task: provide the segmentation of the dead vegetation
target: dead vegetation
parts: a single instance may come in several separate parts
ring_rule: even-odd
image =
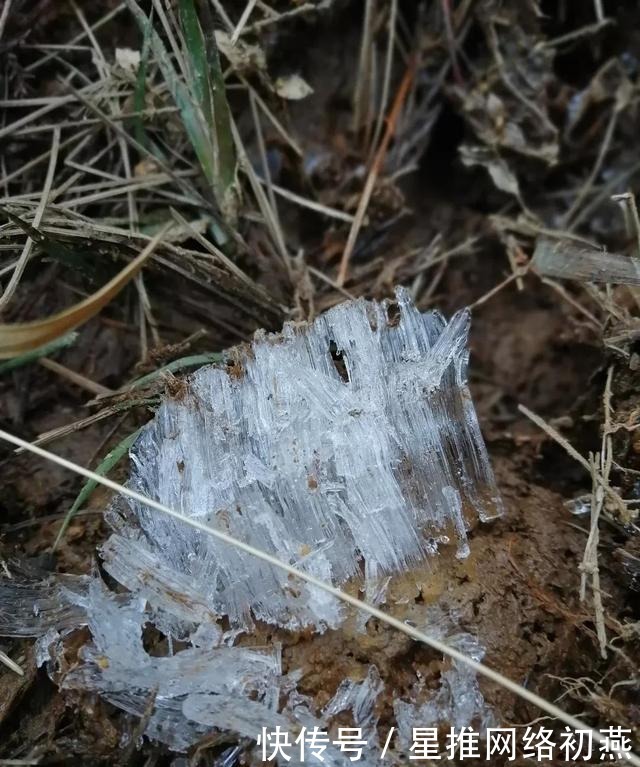
[[[511,500],[512,529],[496,533],[495,545],[512,558],[510,536],[527,527],[516,498],[540,486],[556,493],[549,526],[570,529],[581,559],[560,561],[543,577],[510,559],[539,625],[551,614],[566,638],[534,670],[540,689],[591,724],[637,726],[640,552],[637,521],[640,464],[639,307],[640,225],[635,201],[640,175],[638,121],[640,60],[636,4],[471,0],[413,3],[377,0],[266,4],[187,0],[88,4],[5,0],[0,17],[0,315],[0,426],[115,478],[132,439],[168,388],[175,393],[181,376],[203,363],[225,359],[224,349],[247,340],[258,327],[276,331],[285,320],[306,320],[349,296],[387,296],[395,284],[408,285],[419,307],[475,307],[474,382],[482,423]],[[81,572],[91,568],[105,499],[91,479],[87,484],[4,446],[2,563],[32,556],[44,571]],[[109,761],[123,733],[134,733],[136,724],[95,701],[64,698],[34,672],[28,642],[11,640],[2,645],[1,759]],[[121,752],[122,763],[161,763],[163,752],[150,744]],[[530,260],[537,245],[562,256],[553,269]],[[220,746],[192,754],[194,763],[212,764]],[[520,724],[538,713],[506,707]]]

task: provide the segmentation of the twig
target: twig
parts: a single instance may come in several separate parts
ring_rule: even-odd
[[[172,178],[182,190],[186,192],[190,195],[194,195],[194,199],[206,210],[210,210],[211,206],[203,196],[192,187],[184,182],[172,168],[124,130],[108,115],[103,112],[92,102],[88,99],[79,91],[74,91],[76,95],[80,100],[89,110],[95,114],[99,121],[106,125],[118,136],[122,136],[127,142],[131,146],[143,156],[149,158]],[[124,117],[121,113],[120,117]]]
[[[280,186],[272,183],[271,186],[275,193],[285,199],[300,206],[316,212],[325,216],[349,223],[354,222],[354,216],[343,211],[322,204],[316,201],[306,198]],[[260,183],[265,183],[265,180],[259,178]]]
[[[33,442],[34,445],[40,445],[47,444],[80,431],[92,425],[112,416],[137,407],[144,407],[157,405],[158,401],[158,397],[146,397],[146,398],[127,400],[108,406],[96,413],[91,415],[40,434]],[[15,453],[22,453],[23,449],[17,449]]]
[[[580,190],[569,210],[567,212],[564,217],[563,226],[568,227],[572,219],[578,211],[583,201],[587,196],[591,190],[598,175],[607,152],[608,152],[620,112],[619,108],[615,106],[612,111],[595,163],[586,181],[580,186]]]
[[[256,90],[252,86],[239,72],[235,73],[246,89],[252,93],[255,100],[279,134],[300,158],[304,158],[304,153],[297,142],[289,135],[282,124],[272,112]]]
[[[0,41],[3,35],[5,26],[7,21],[12,3],[12,0],[5,0],[2,11],[0,15]]]
[[[286,247],[284,234],[266,195],[260,184],[256,173],[249,159],[235,122],[231,119],[231,128],[237,152],[239,168],[243,170],[248,178],[261,213],[287,273],[291,274],[291,266],[289,254]]]
[[[565,34],[549,40],[542,40],[534,46],[534,50],[556,47],[578,39],[581,37],[596,33],[606,26],[613,23],[613,19],[609,18],[605,18],[602,20],[582,27]]]
[[[124,1],[106,14],[101,18],[91,25],[90,29],[94,32],[110,21],[126,7]],[[25,67],[25,72],[32,72],[55,57],[55,53],[50,53]],[[86,37],[86,31],[84,30],[69,40],[69,46],[75,45]]]
[[[550,287],[562,297],[568,303],[575,308],[588,320],[593,324],[598,331],[602,330],[603,324],[587,309],[583,305],[567,292],[567,291],[562,285],[551,279],[546,277],[541,277],[542,283]]]
[[[635,196],[632,192],[626,192],[628,193],[613,195],[611,199],[623,205],[625,213],[625,222],[627,226],[627,233],[635,238],[637,247],[637,257],[640,258],[640,217],[637,206]]]
[[[53,360],[44,357],[39,360],[40,365],[94,395],[107,395],[114,394],[112,390],[68,368]]]
[[[380,101],[380,107],[378,116],[371,145],[371,152],[373,153],[380,139],[384,118],[386,112],[390,88],[393,60],[394,44],[396,33],[396,27],[398,0],[391,0],[390,6],[388,26],[389,26],[382,90]]]
[[[451,62],[452,71],[457,84],[462,86],[463,82],[462,74],[459,67],[456,50],[456,42],[455,35],[451,19],[451,13],[450,0],[441,0],[442,9],[444,20],[445,31]]]
[[[593,197],[576,216],[572,223],[572,229],[576,229],[583,221],[589,217],[592,213],[615,189],[620,187],[623,182],[627,181],[640,171],[640,161],[633,163],[618,174],[603,184],[598,194]]]
[[[249,91],[249,98],[250,108],[254,124],[256,140],[260,157],[261,166],[270,206],[273,212],[274,220],[278,228],[282,229],[277,204],[274,193],[264,137],[253,91]]]
[[[598,562],[599,530],[598,524],[604,503],[604,486],[608,486],[612,460],[611,392],[614,367],[610,366],[608,370],[603,400],[604,412],[604,422],[601,452],[597,455],[590,455],[590,462],[592,474],[592,492],[590,526],[588,538],[580,567],[581,572],[580,601],[585,602],[587,577],[590,576],[593,595],[595,624],[602,658],[607,658],[607,641]],[[598,483],[598,464],[603,483]]]
[[[522,252],[516,240],[516,239],[513,235],[509,234],[506,241],[506,251],[512,272],[514,274],[519,271],[519,265],[517,259],[517,255]],[[524,291],[524,282],[522,276],[518,276],[516,279],[516,286],[519,292]]]
[[[267,294],[265,290],[254,281],[225,254],[199,232],[176,210],[171,207],[171,212],[176,222],[224,265],[233,274],[253,291],[263,297],[269,306],[274,304],[273,299]]]
[[[474,309],[486,302],[510,284],[518,279],[525,273],[524,270],[520,270],[510,275],[474,302],[468,306],[469,309]]]
[[[594,0],[594,8],[596,16],[598,23],[602,24],[605,19],[603,7],[602,0]]]
[[[590,732],[594,740],[605,747],[609,747],[609,739],[599,731],[593,730],[579,719],[567,713],[557,706],[484,664],[475,660],[458,649],[421,631],[413,626],[367,603],[305,571],[299,569],[262,550],[240,540],[220,530],[207,525],[197,519],[183,514],[130,488],[82,467],[73,462],[35,446],[20,438],[0,429],[0,438],[30,452],[98,483],[149,508],[154,509],[201,532],[211,536],[295,577],[375,618],[419,642],[463,664],[474,671],[576,730],[585,730]],[[624,754],[628,762],[636,767],[640,767],[640,757],[632,753]]]
[[[256,4],[257,0],[248,0],[243,12],[231,36],[230,45],[235,46]]]
[[[19,675],[24,677],[24,672],[22,668],[7,655],[7,654],[0,650],[0,662]]]
[[[386,130],[371,166],[348,237],[340,265],[336,282],[341,288],[344,284],[350,260],[377,179],[388,147],[395,130],[400,112],[414,77],[415,69],[415,59],[411,59],[397,93],[388,118]]]
[[[290,10],[277,15],[278,16],[263,19],[245,28],[242,34],[253,34],[274,23],[279,23],[284,20],[311,12],[315,12],[327,10],[332,6],[334,0],[321,0],[318,4],[310,3],[304,3]],[[219,0],[212,0],[212,2],[219,3]]]
[[[312,266],[308,265],[307,268],[310,273],[333,288],[341,293],[346,298],[350,300],[356,300],[356,296],[344,288],[340,286],[326,274]]]
[[[556,442],[591,475],[594,476],[592,464],[574,448],[568,440],[561,435],[558,431],[536,414],[520,403],[517,408],[528,418]],[[626,521],[629,515],[626,503],[620,496],[605,480],[600,472],[596,471],[595,476],[598,483],[618,509],[622,519]]]

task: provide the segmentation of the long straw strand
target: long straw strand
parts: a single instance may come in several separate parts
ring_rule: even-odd
[[[281,569],[342,601],[347,603],[441,653],[466,665],[477,673],[494,682],[575,730],[589,731],[596,742],[607,747],[610,740],[598,731],[591,728],[579,719],[565,712],[557,706],[491,668],[469,657],[455,648],[422,632],[375,607],[310,574],[296,568],[264,551],[180,513],[148,497],[57,455],[32,444],[1,429],[0,438],[96,482],[118,493],[167,515]],[[624,753],[624,760],[635,767],[640,767],[640,757],[633,753]]]

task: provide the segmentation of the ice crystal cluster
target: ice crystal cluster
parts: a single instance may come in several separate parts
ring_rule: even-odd
[[[372,601],[384,601],[390,575],[410,569],[449,542],[461,557],[469,553],[466,535],[469,525],[500,513],[500,503],[466,382],[468,313],[459,313],[448,323],[437,313],[421,314],[401,288],[394,303],[355,301],[335,307],[308,325],[287,325],[278,336],[257,335],[251,346],[236,352],[233,366],[205,367],[189,378],[183,392],[166,399],[133,447],[130,486],[185,515],[230,534],[336,586],[356,578]],[[144,718],[146,734],[184,751],[216,727],[253,740],[262,728],[324,727],[345,710],[376,744],[376,701],[385,686],[374,665],[363,681],[344,680],[321,713],[297,689],[299,671],[282,672],[279,646],[255,647],[236,643],[258,620],[293,631],[307,626],[318,633],[341,624],[341,606],[324,592],[294,581],[281,571],[171,517],[128,499],[117,501],[107,514],[113,532],[100,551],[104,570],[124,589],[110,590],[99,575],[42,577],[32,573],[0,581],[0,635],[39,636],[36,654],[63,687],[95,691],[127,712]],[[405,735],[415,719],[421,727],[447,720],[468,724],[487,715],[474,674],[455,664],[443,674],[443,689],[394,703],[400,732]],[[90,628],[91,640],[80,652],[80,662],[63,670],[65,636],[82,625]],[[148,654],[144,642],[145,626],[153,625],[164,635],[164,653]],[[324,763],[339,765],[349,762],[340,752],[329,749]],[[457,640],[481,658],[481,647],[467,634]]]
[[[448,323],[437,313],[420,314],[402,288],[394,304],[358,301],[338,305],[306,326],[287,325],[280,336],[258,336],[231,372],[211,365],[197,371],[180,397],[166,400],[133,448],[131,486],[172,508],[233,535],[329,582],[340,584],[364,571],[368,580],[407,569],[435,551],[438,541],[456,538],[459,555],[467,554],[465,509],[485,520],[499,510],[493,478],[466,383],[468,312],[459,313]],[[250,628],[252,617],[289,628],[338,626],[341,617],[336,601],[310,586],[292,586],[287,574],[192,528],[138,504],[128,501],[121,518],[111,517],[116,530],[102,551],[107,571],[124,586],[181,619],[200,622],[208,615],[225,614],[235,628]]]

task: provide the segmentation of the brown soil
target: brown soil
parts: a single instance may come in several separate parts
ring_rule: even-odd
[[[613,552],[624,549],[637,555],[637,539],[613,520],[601,524],[600,562],[608,635],[622,650],[600,660],[590,601],[579,603],[580,563],[587,538],[588,518],[571,516],[565,502],[592,489],[587,473],[517,411],[522,402],[558,427],[583,455],[599,449],[605,356],[601,337],[573,305],[531,273],[519,291],[513,282],[477,307],[473,316],[470,375],[473,395],[506,509],[505,518],[475,527],[471,535],[471,556],[462,562],[446,549],[417,572],[391,582],[385,610],[420,624],[427,606],[435,602],[456,613],[460,628],[475,634],[486,648],[486,663],[551,700],[563,695],[562,706],[585,717],[592,726],[640,726],[637,686],[613,686],[636,678],[640,649],[637,629],[640,605]],[[352,291],[359,295],[386,297],[397,282],[410,282],[414,275],[398,255],[411,246],[426,244],[438,233],[454,245],[463,231],[481,236],[475,255],[452,259],[432,294],[421,300],[420,309],[439,308],[447,315],[482,298],[511,272],[504,248],[487,217],[508,208],[506,198],[491,186],[488,175],[461,167],[456,155],[465,133],[458,101],[447,91],[429,146],[416,173],[402,183],[381,188],[370,210],[373,232],[354,256]],[[0,759],[36,753],[49,763],[170,764],[172,757],[155,744],[144,743],[140,751],[121,750],[122,734],[136,733],[136,722],[94,697],[58,692],[42,670],[34,671],[31,641],[1,640],[0,646],[27,670],[22,679],[0,663]],[[33,557],[45,571],[86,572],[95,565],[95,548],[105,534],[99,514],[109,501],[102,489],[92,495],[85,515],[76,517],[55,560],[48,554],[64,516],[82,483],[64,470],[0,446],[2,482],[0,560]],[[351,621],[343,631],[294,637],[262,628],[247,642],[282,641],[284,670],[303,669],[300,688],[322,708],[345,677],[361,680],[372,663],[388,683],[378,711],[383,731],[392,723],[391,690],[408,695],[419,671],[433,688],[443,668],[442,658],[371,619],[362,634]],[[358,48],[360,17],[344,7],[320,26],[289,32],[274,59],[274,68],[297,56],[317,88],[312,102],[289,105],[290,116],[306,149],[328,149],[333,156],[317,186],[329,205],[342,172],[358,164],[348,144],[345,72],[352,71]],[[88,394],[36,364],[0,377],[0,423],[28,439],[89,414]],[[57,357],[64,365],[114,389],[133,377],[139,350],[134,313],[125,299],[82,328],[77,344]],[[141,407],[102,421],[53,443],[54,451],[91,467],[119,440],[149,418],[153,407]],[[179,341],[203,323],[205,298],[191,286],[174,290],[173,275],[156,275],[164,340]],[[61,280],[52,266],[21,284],[12,320],[41,316],[76,299],[75,275]],[[319,226],[287,209],[293,245],[308,246],[309,262],[334,275],[336,243],[343,245],[346,232]],[[481,681],[481,689],[503,725],[531,723],[540,713],[494,685]],[[579,67],[567,53],[557,62],[556,109],[586,68],[593,75],[606,54],[584,46]],[[225,307],[236,331],[225,325],[208,326],[207,350],[221,349],[250,336],[244,319],[235,324],[238,311]],[[633,415],[638,405],[637,375],[622,365],[614,383],[621,414]],[[62,41],[69,18],[45,0],[34,34]],[[631,430],[617,435],[616,455],[623,464],[640,470],[640,450]],[[637,50],[639,41],[621,25],[604,40],[604,52]],[[574,145],[566,149],[572,172],[589,173],[596,151],[581,155]],[[300,313],[307,297],[301,284],[276,288]],[[271,289],[280,279],[265,263],[250,264],[252,276]],[[341,298],[319,282],[314,304],[318,311]],[[23,11],[10,31],[17,40],[37,17]],[[375,225],[393,217],[404,204],[412,213],[384,232]],[[545,187],[533,170],[526,191],[536,203]],[[164,349],[137,372],[146,372],[177,356]],[[467,55],[485,61],[475,26]],[[215,748],[196,753],[193,764],[214,764]],[[566,20],[554,19],[544,34],[553,37],[566,30]],[[124,26],[110,31],[110,40],[129,40],[132,31]],[[621,228],[603,230],[606,242],[625,241]],[[548,188],[560,187],[572,173],[557,179],[549,171]],[[636,480],[625,475],[615,480],[631,493]],[[620,20],[636,18],[638,12],[621,6]],[[594,680],[569,690],[562,680]],[[361,178],[343,193],[357,199]],[[126,465],[112,473],[114,479],[126,478]],[[326,41],[326,48],[304,43],[308,39]],[[596,311],[586,295],[579,299]]]

